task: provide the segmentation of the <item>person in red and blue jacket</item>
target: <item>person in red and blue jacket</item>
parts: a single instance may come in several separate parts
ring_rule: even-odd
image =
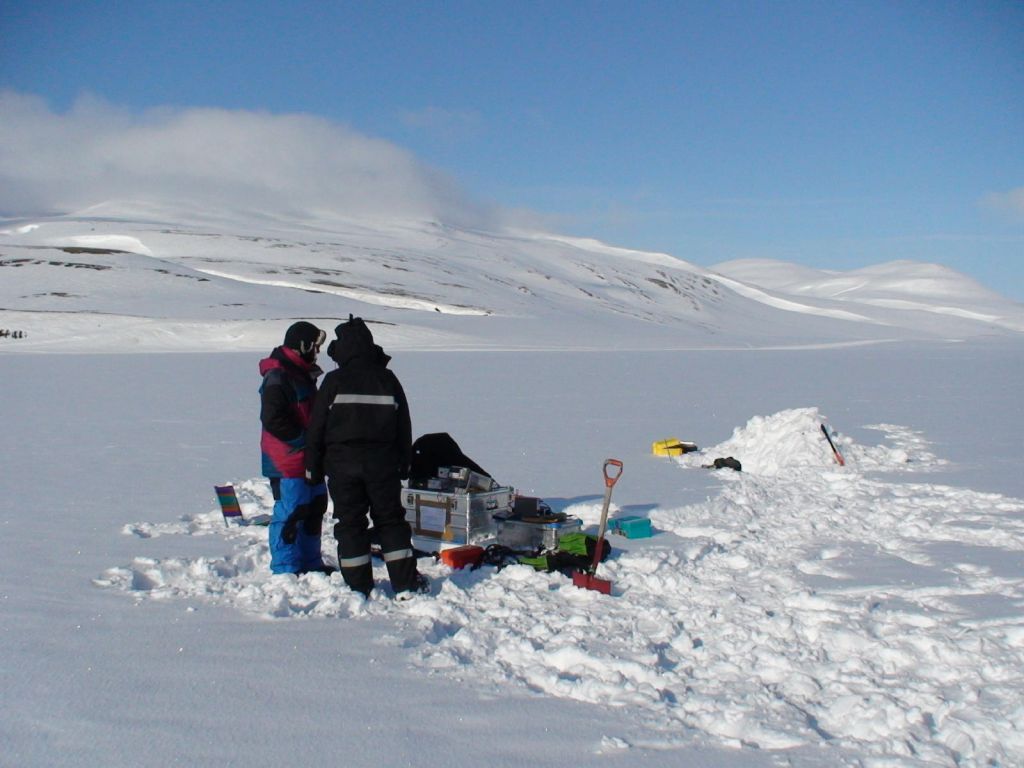
[[[300,321],[288,328],[282,345],[274,349],[258,366],[264,381],[260,387],[262,432],[261,441],[263,475],[269,478],[275,502],[269,533],[272,572],[301,574],[311,571],[330,572],[321,559],[321,525],[327,506],[327,492],[325,484],[311,485],[305,482],[306,433],[317,389],[317,379],[323,372],[316,363],[317,354],[327,334],[309,322]]]

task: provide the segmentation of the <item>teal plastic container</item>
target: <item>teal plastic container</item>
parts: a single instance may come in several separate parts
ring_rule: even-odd
[[[652,535],[651,523],[649,519],[636,516],[623,516],[610,521],[613,530],[617,533],[631,539],[646,538]]]

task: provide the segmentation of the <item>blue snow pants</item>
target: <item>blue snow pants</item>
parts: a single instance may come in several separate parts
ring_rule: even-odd
[[[275,487],[275,503],[269,529],[269,544],[271,556],[270,568],[273,573],[300,573],[324,567],[321,552],[321,531],[323,516],[326,512],[328,499],[326,485],[308,486],[303,478],[282,478],[271,481]]]

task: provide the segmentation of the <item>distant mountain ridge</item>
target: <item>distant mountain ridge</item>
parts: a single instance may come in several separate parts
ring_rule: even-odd
[[[901,339],[961,339],[1024,333],[1024,306],[985,289],[967,277],[938,265],[897,261],[849,272],[831,272],[764,260],[732,261],[706,269],[668,255],[610,246],[593,240],[522,231],[487,232],[424,221],[323,219],[292,222],[266,216],[187,212],[137,204],[95,207],[83,215],[0,222],[0,328],[25,329],[27,338],[0,348],[34,350],[203,349],[212,343],[259,350],[278,340],[281,323],[297,317],[320,318],[325,327],[351,312],[376,322],[390,346],[430,349],[629,349],[783,347],[859,343]]]
[[[985,302],[998,302],[1002,297],[961,273],[942,265],[902,260],[879,264],[848,271],[821,270],[790,264],[782,261],[749,259],[724,262],[710,267],[717,273],[756,285],[762,288],[788,293],[830,298],[852,295],[862,300],[869,295],[889,295],[893,298],[915,296],[932,299],[948,296],[955,301],[974,300]]]

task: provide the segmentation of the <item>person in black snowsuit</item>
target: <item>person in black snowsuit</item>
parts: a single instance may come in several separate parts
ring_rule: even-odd
[[[367,512],[372,520],[394,593],[399,600],[430,589],[428,581],[417,571],[410,530],[401,501],[401,480],[407,478],[411,459],[411,421],[405,393],[395,374],[387,368],[390,358],[375,342],[363,319],[350,317],[349,321],[338,325],[328,353],[340,367],[327,374],[318,393],[307,434],[306,459],[306,481],[313,485],[328,477],[328,487],[333,503],[340,570],[348,587],[369,597],[373,585]]]

